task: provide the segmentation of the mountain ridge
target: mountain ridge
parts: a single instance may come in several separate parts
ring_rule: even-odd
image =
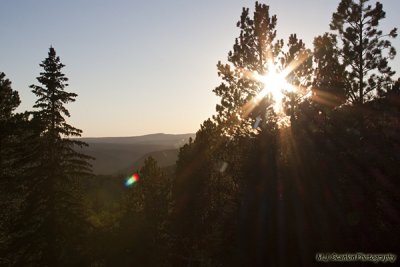
[[[125,144],[142,143],[147,142],[154,143],[158,143],[161,141],[168,141],[175,140],[180,138],[187,139],[190,137],[194,138],[195,134],[194,133],[176,134],[154,133],[155,134],[150,134],[135,136],[110,137],[81,137],[75,139],[89,143],[118,143]]]
[[[78,140],[86,142],[90,146],[77,149],[81,152],[97,159],[91,162],[94,174],[101,175],[109,175],[118,173],[122,170],[126,170],[130,169],[134,166],[140,166],[143,161],[143,157],[150,154],[163,155],[158,152],[175,150],[177,152],[171,153],[167,160],[168,164],[173,161],[179,150],[184,144],[188,142],[189,138],[194,138],[196,134],[172,134],[157,133],[140,136],[120,137],[91,137],[75,138]]]

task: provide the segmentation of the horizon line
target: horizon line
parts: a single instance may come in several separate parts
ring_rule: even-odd
[[[125,138],[136,137],[140,137],[154,135],[185,135],[196,134],[195,132],[191,133],[167,133],[160,132],[156,133],[142,134],[137,135],[133,135],[127,136],[128,135],[120,136],[84,136],[71,138],[73,139],[90,138]]]

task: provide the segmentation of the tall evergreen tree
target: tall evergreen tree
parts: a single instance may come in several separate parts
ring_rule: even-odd
[[[19,253],[16,257],[16,264],[38,264],[46,266],[77,265],[83,259],[79,257],[81,240],[79,239],[85,226],[85,220],[82,202],[79,192],[79,178],[90,173],[89,157],[75,151],[75,146],[82,146],[86,144],[69,138],[80,136],[81,130],[74,128],[66,122],[65,117],[71,116],[64,104],[74,102],[77,94],[64,91],[68,80],[62,72],[63,65],[54,48],[50,47],[48,56],[40,65],[44,70],[37,79],[41,86],[31,85],[32,91],[38,98],[34,106],[37,110],[33,112],[32,126],[38,134],[35,160],[27,171],[27,179],[23,182],[26,190],[26,199],[23,212],[20,214],[19,223],[15,225],[15,244],[18,248]]]
[[[233,50],[229,52],[228,57],[229,64],[223,64],[218,61],[218,75],[222,78],[223,82],[219,86],[214,89],[214,93],[221,98],[221,102],[215,107],[218,114],[215,118],[219,124],[223,126],[225,132],[230,135],[248,135],[251,131],[251,126],[254,121],[254,116],[249,116],[254,106],[249,104],[254,97],[263,89],[263,84],[253,79],[249,79],[248,73],[256,72],[263,75],[268,73],[268,61],[275,63],[283,45],[283,40],[276,40],[276,31],[277,19],[276,15],[270,16],[269,6],[256,2],[253,17],[250,16],[248,8],[243,8],[242,14],[240,20],[237,25],[240,29],[240,36],[236,38]],[[269,104],[269,103],[261,103],[265,106]]]
[[[312,54],[310,50],[305,47],[305,43],[294,34],[290,34],[287,45],[288,49],[280,58],[279,65],[280,70],[289,72],[285,79],[289,82],[288,83],[295,87],[295,90],[286,93],[284,101],[284,108],[286,112],[290,117],[291,121],[294,121],[296,117],[296,112],[300,103],[304,101],[305,96],[309,95],[313,71],[312,64]]]
[[[32,91],[38,98],[34,106],[38,110],[33,113],[38,120],[41,127],[45,154],[43,155],[50,172],[55,174],[59,169],[62,166],[67,175],[87,174],[90,170],[90,165],[86,161],[91,158],[74,151],[73,146],[86,146],[84,142],[68,139],[71,137],[79,137],[82,131],[66,123],[65,116],[70,118],[70,114],[64,105],[75,101],[77,94],[64,91],[66,90],[68,78],[60,71],[66,66],[62,64],[53,47],[50,47],[48,56],[40,65],[44,70],[37,79],[43,86],[31,85]]]
[[[5,78],[6,75],[2,72],[0,72],[0,118],[2,122],[5,120],[9,119],[12,117],[15,110],[20,104],[20,100],[18,92],[12,89],[11,85],[11,81],[9,79]]]
[[[5,77],[4,73],[0,71],[0,173],[0,181],[2,181],[10,170],[10,165],[6,163],[10,161],[10,149],[12,148],[10,139],[15,131],[15,115],[14,111],[20,104],[20,100],[18,92],[13,90],[11,86],[11,81]]]
[[[391,44],[388,38],[395,38],[397,35],[397,28],[393,28],[389,33],[385,34],[379,28],[380,21],[385,18],[385,13],[383,10],[383,6],[380,2],[376,2],[374,7],[368,4],[369,0],[342,0],[332,18],[330,28],[339,34],[340,39],[342,43],[339,50],[341,59],[347,70],[345,87],[347,96],[351,102],[358,103],[363,103],[367,100],[371,99],[379,90],[385,90],[392,82],[391,78],[395,73],[388,64],[388,59],[393,59],[396,54],[396,50]]]
[[[170,203],[169,199],[170,197],[170,181],[158,165],[157,161],[153,157],[148,157],[145,161],[143,166],[140,170],[142,195],[143,201],[143,211],[146,225],[145,230],[147,234],[147,244],[150,249],[149,254],[150,266],[157,265],[165,265],[167,258],[167,253],[169,244],[167,243],[168,239],[167,225],[168,227],[167,217],[169,213]]]
[[[15,167],[17,160],[15,147],[18,142],[18,129],[17,129],[19,117],[15,112],[15,110],[20,104],[20,100],[18,92],[12,89],[10,80],[6,78],[4,73],[0,71],[0,265],[7,264],[9,263],[8,255],[6,255],[6,247],[9,241],[9,228],[12,223],[15,212],[19,208],[20,200],[15,193],[14,187],[18,176],[21,172]]]
[[[314,146],[302,146],[297,143],[300,139],[296,135],[300,130],[314,132],[313,125],[305,124],[300,121],[300,117],[303,122],[309,119],[299,115],[304,110],[309,111],[308,103],[303,101],[310,91],[312,83],[313,65],[313,57],[311,52],[296,34],[290,35],[286,48],[282,40],[276,40],[276,16],[270,16],[269,7],[257,2],[252,18],[248,9],[243,9],[241,20],[237,23],[241,34],[235,41],[233,49],[228,56],[228,64],[218,63],[218,74],[223,80],[222,84],[213,91],[222,99],[217,108],[216,124],[223,129],[223,133],[233,136],[233,140],[217,153],[224,155],[229,167],[227,174],[237,187],[236,203],[234,207],[237,216],[235,222],[240,233],[236,235],[234,240],[238,241],[240,250],[238,265],[254,266],[283,265],[303,261],[311,264],[312,258],[307,256],[312,250],[311,242],[305,242],[304,237],[312,233],[305,225],[310,225],[311,219],[306,215],[316,211],[309,200],[307,209],[299,203],[304,200],[304,192],[310,193],[317,192],[325,183],[313,183],[317,189],[313,190],[309,184],[311,171],[306,171],[307,153],[300,152],[303,147],[311,150]],[[265,84],[252,78],[252,74],[267,75],[283,71],[289,84],[297,89],[285,93],[283,107],[292,120],[296,122],[295,126],[278,128],[277,124],[279,116],[269,109],[274,100],[268,96],[261,99],[256,97],[260,91],[269,86],[267,78]],[[254,122],[259,116],[264,120],[256,127]],[[290,252],[292,256],[290,260],[282,255]],[[316,231],[315,236],[323,231]],[[216,175],[211,172],[210,177]]]
[[[203,266],[217,266],[232,265],[238,257],[231,257],[237,252],[238,242],[236,231],[237,223],[235,219],[238,213],[237,192],[237,184],[233,180],[232,169],[240,166],[238,161],[236,165],[225,161],[228,157],[222,154],[227,153],[227,138],[221,137],[221,130],[213,120],[208,119],[202,124],[200,129],[196,134],[195,141],[191,141],[180,149],[177,163],[176,178],[173,185],[172,196],[173,201],[172,225],[171,229],[173,245],[172,258],[173,264],[178,266],[197,264]]]
[[[337,35],[326,33],[323,36],[317,36],[314,40],[314,57],[315,67],[314,71],[313,92],[314,93],[313,100],[329,110],[345,102],[346,98],[345,92],[346,84],[346,80],[345,65],[340,62],[340,56],[337,41]]]
[[[170,182],[168,178],[158,165],[157,161],[153,157],[148,157],[139,172],[139,181],[129,188],[125,196],[124,210],[122,216],[120,237],[118,241],[122,248],[120,261],[111,260],[110,265],[129,266],[138,263],[142,266],[164,266],[167,260],[167,252],[170,244],[167,243],[169,234],[167,231],[169,210],[170,206]]]

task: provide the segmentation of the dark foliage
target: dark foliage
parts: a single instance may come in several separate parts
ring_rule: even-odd
[[[55,49],[51,47],[47,58],[40,65],[44,70],[37,79],[43,86],[32,85],[33,92],[38,98],[34,107],[38,110],[33,112],[31,118],[26,122],[28,128],[21,141],[19,162],[18,185],[15,189],[22,198],[21,210],[15,214],[15,221],[11,230],[12,239],[9,246],[11,257],[11,263],[19,265],[64,266],[83,264],[83,244],[78,241],[84,233],[85,219],[83,204],[79,191],[79,178],[90,174],[90,166],[87,162],[88,157],[74,151],[75,144],[81,146],[85,144],[68,138],[72,136],[79,136],[81,131],[67,124],[64,117],[70,115],[64,105],[75,100],[76,94],[65,92],[67,79],[61,71],[64,66],[56,55]]]
[[[342,0],[333,16],[331,27],[337,34],[327,33],[315,38],[313,53],[296,34],[291,34],[286,45],[283,40],[276,40],[277,16],[271,16],[269,6],[256,2],[253,16],[245,7],[237,25],[240,31],[226,64],[219,62],[217,66],[222,82],[214,91],[221,100],[212,119],[205,120],[194,138],[180,148],[176,166],[161,168],[153,157],[146,158],[137,173],[140,178],[136,183],[124,186],[127,177],[113,176],[89,176],[88,157],[75,152],[75,148],[85,144],[69,138],[81,135],[81,131],[67,124],[65,118],[70,115],[64,105],[75,100],[76,94],[65,92],[67,79],[61,71],[63,67],[53,48],[40,66],[45,69],[37,79],[42,86],[30,86],[38,98],[35,112],[16,114],[15,109],[19,104],[18,94],[11,89],[10,82],[0,73],[0,133],[1,195],[0,248],[0,265],[13,266],[306,266],[322,265],[315,260],[317,252],[356,253],[399,253],[398,238],[400,231],[399,157],[400,153],[400,80],[393,81],[394,72],[387,63],[396,53],[387,38],[396,37],[396,28],[385,36],[378,27],[385,14],[379,1],[373,7],[365,0]],[[276,71],[284,71],[286,80],[297,89],[283,93],[281,112],[272,108],[276,101],[272,94],[258,95],[263,89],[273,85],[266,81],[254,79],[255,75],[267,75]]]
[[[394,58],[396,51],[388,39],[397,37],[397,28],[393,28],[389,33],[385,34],[379,28],[379,24],[385,17],[383,6],[380,2],[376,2],[374,7],[370,4],[368,4],[369,0],[342,0],[332,17],[332,21],[330,25],[331,29],[337,32],[342,42],[338,50],[341,59],[346,69],[344,76],[347,82],[343,85],[346,91],[346,96],[353,102],[361,103],[372,98],[378,93],[382,94],[392,82],[391,78],[395,73],[388,64],[388,60]]]

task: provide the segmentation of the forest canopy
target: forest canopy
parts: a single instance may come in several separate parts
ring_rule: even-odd
[[[272,14],[268,5],[256,1],[253,11],[244,7],[236,25],[240,32],[225,60],[217,62],[217,72],[222,82],[212,90],[219,99],[214,116],[205,119],[194,138],[180,148],[177,161],[173,166],[161,167],[154,158],[148,157],[134,173],[102,176],[91,173],[92,158],[82,153],[82,147],[88,146],[78,138],[83,132],[68,123],[70,115],[66,104],[76,101],[78,95],[68,90],[68,79],[63,72],[64,66],[54,47],[50,47],[47,56],[39,65],[41,69],[36,84],[29,86],[37,100],[31,110],[20,113],[16,111],[21,102],[18,93],[4,73],[0,73],[0,266],[311,266],[320,264],[316,253],[388,253],[399,256],[400,216],[399,172],[400,148],[400,82],[390,64],[397,54],[391,42],[397,35],[397,27],[385,32],[380,27],[385,14],[382,3],[368,0],[341,0],[331,19],[330,31],[315,37],[311,48],[294,32],[286,40],[277,38],[278,16]]]

